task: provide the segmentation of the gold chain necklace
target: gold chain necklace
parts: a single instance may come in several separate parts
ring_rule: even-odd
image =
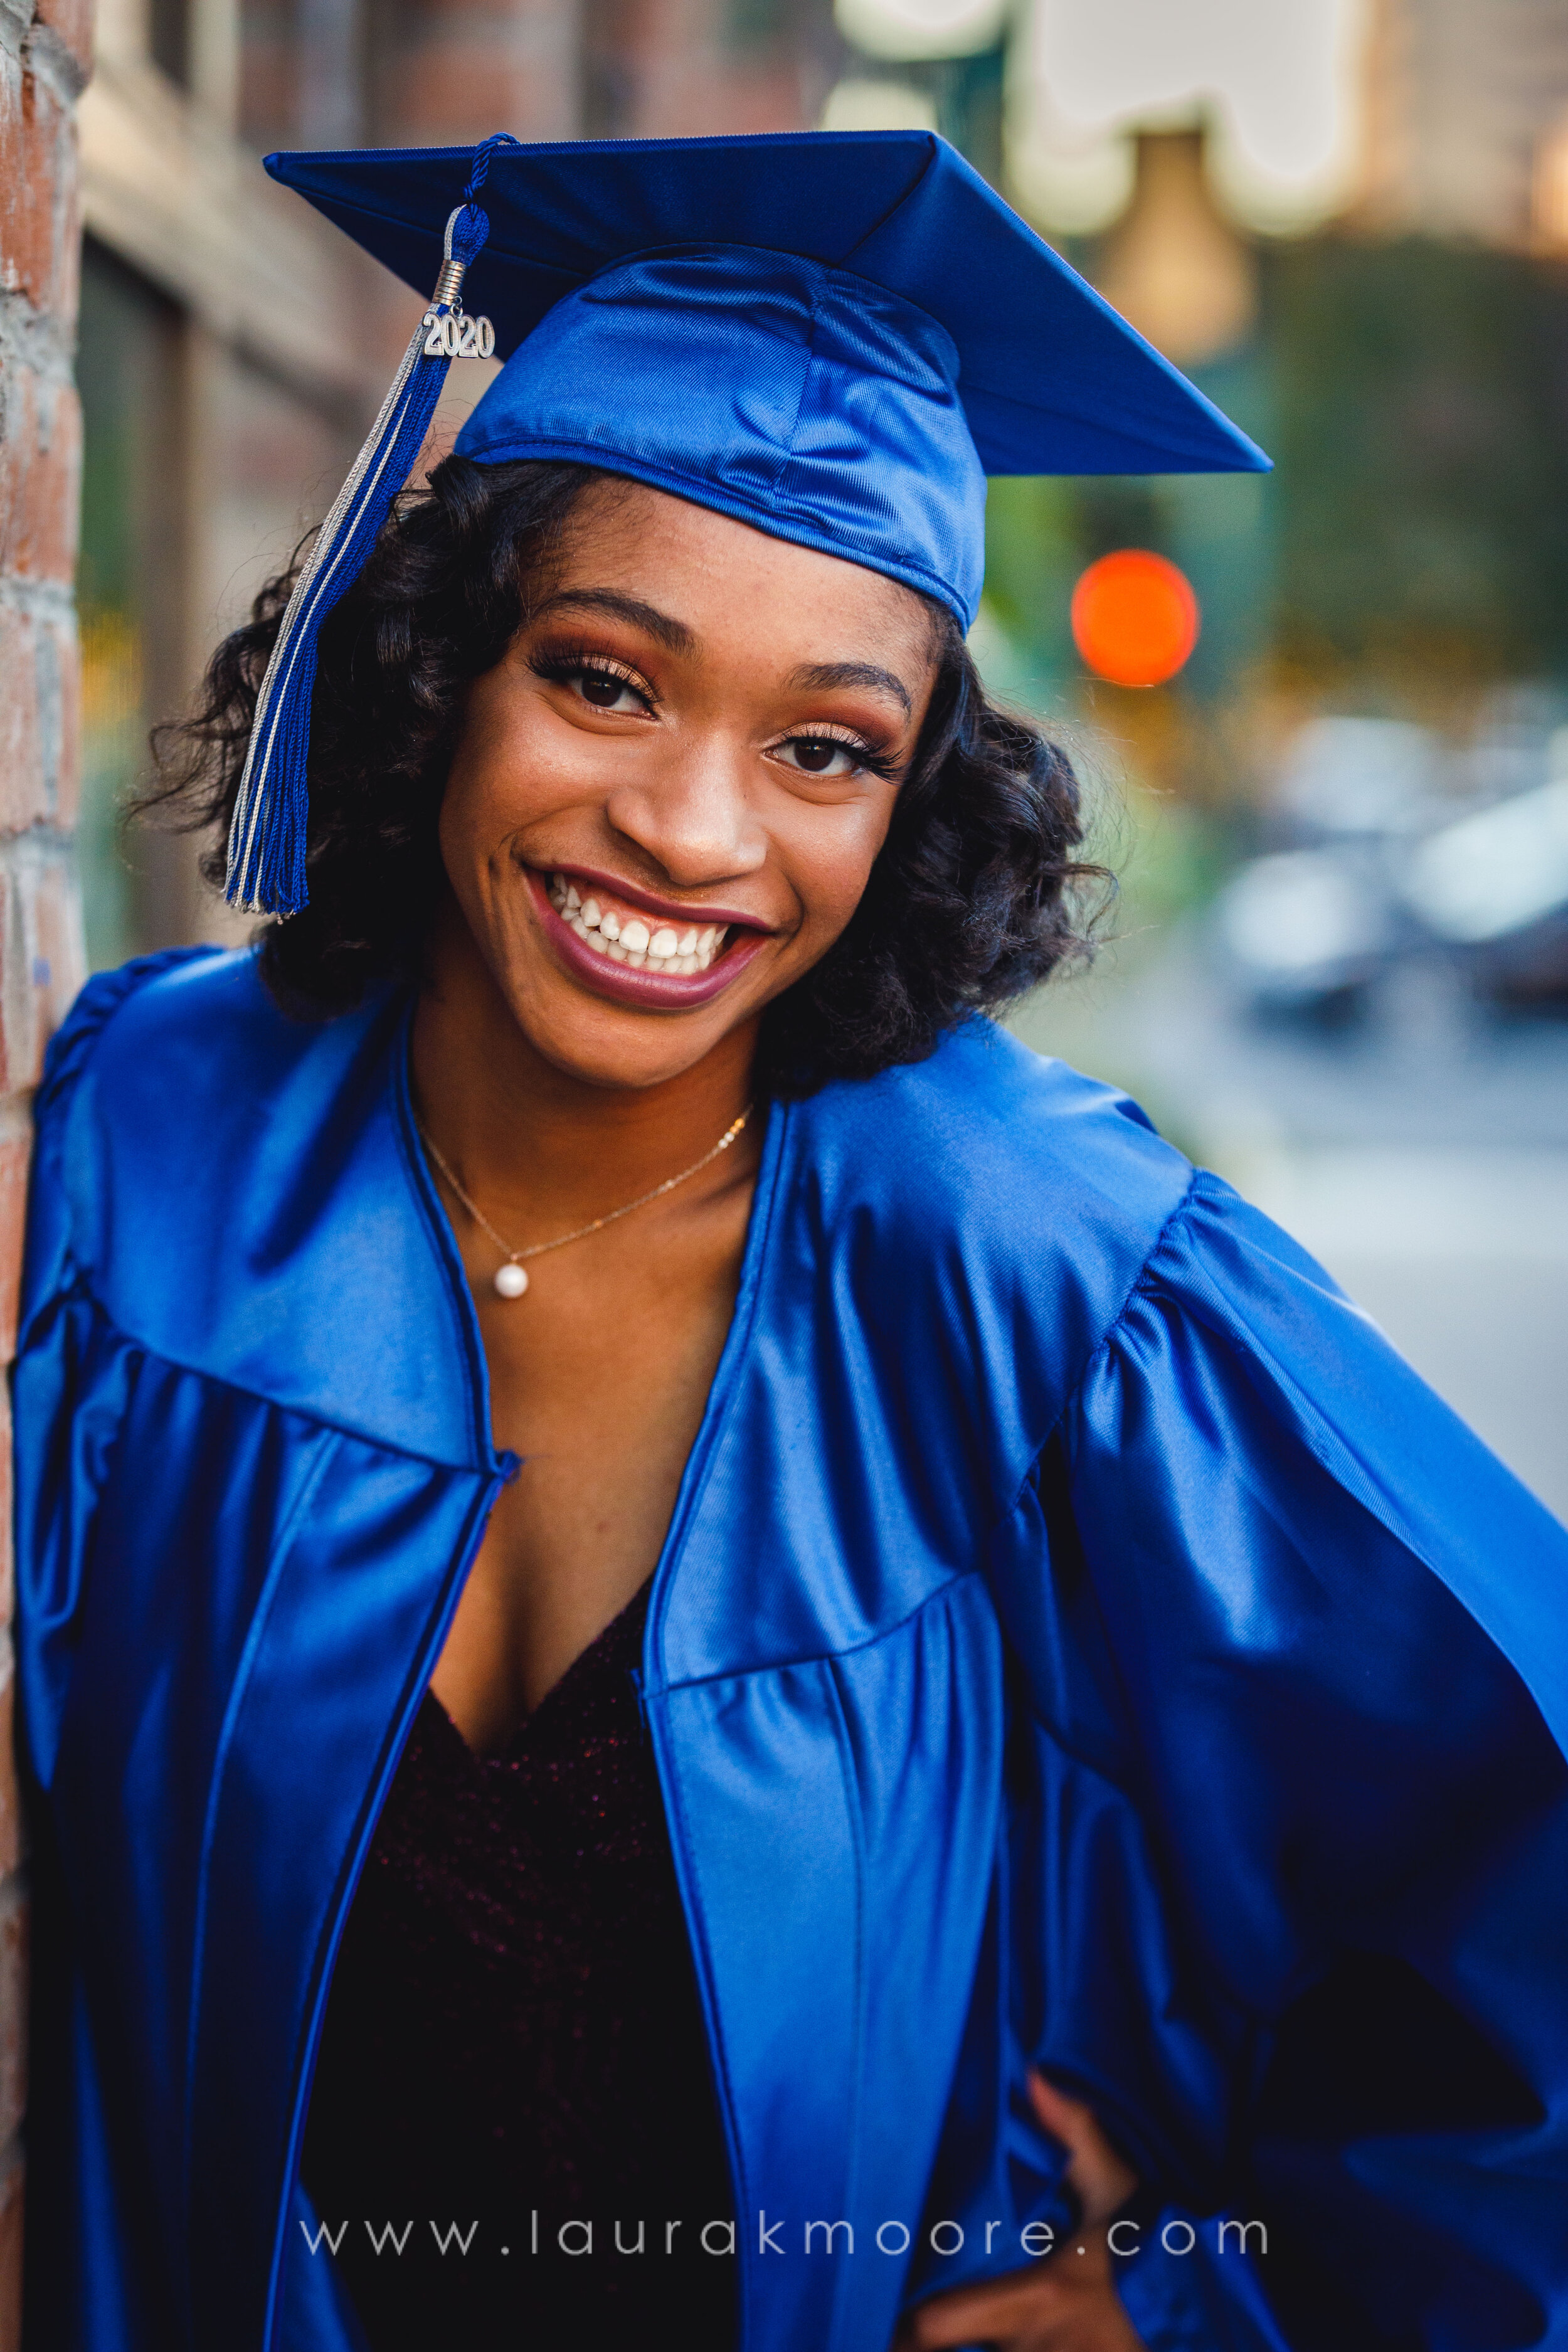
[[[753,1106],[749,1104],[716,1144],[696,1162],[631,1202],[562,1236],[524,1248],[512,1248],[465,1192],[425,1127],[416,1118],[416,1126],[428,1153],[459,1202],[480,1228],[506,1255],[491,1279],[497,1295],[506,1300],[522,1297],[530,1286],[524,1261],[586,1237],[676,1189],[703,1170],[737,1139],[749,1120]]]

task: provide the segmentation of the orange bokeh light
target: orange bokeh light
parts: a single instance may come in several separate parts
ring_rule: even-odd
[[[1200,616],[1196,596],[1183,572],[1168,560],[1150,551],[1129,549],[1109,553],[1088,567],[1076,584],[1070,608],[1072,636],[1082,659],[1099,677],[1121,686],[1144,688],[1163,684],[1176,675],[1192,654],[1199,635]]]

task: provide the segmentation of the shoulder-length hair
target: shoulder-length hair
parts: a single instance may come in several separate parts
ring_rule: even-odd
[[[298,1017],[331,1018],[388,978],[417,982],[443,877],[437,819],[468,685],[500,661],[536,599],[577,500],[604,475],[581,466],[532,462],[483,466],[451,456],[394,509],[362,573],[321,632],[309,768],[308,908],[260,933],[260,971],[279,1003]],[[1022,994],[1085,949],[1104,871],[1076,857],[1083,835],[1078,782],[1067,755],[1033,725],[989,702],[956,622],[931,604],[938,667],[932,698],[883,849],[852,921],[826,955],[767,1009],[758,1082],[776,1094],[805,1095],[834,1077],[861,1077],[928,1055],[945,1029]],[[217,647],[193,714],[154,735],[160,773],[137,807],[217,835],[202,870],[221,882],[226,835],[262,677],[298,567],[295,562],[259,592],[249,621]]]

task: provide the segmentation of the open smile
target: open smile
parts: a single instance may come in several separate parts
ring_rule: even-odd
[[[724,909],[686,908],[599,874],[582,869],[527,870],[528,880],[546,930],[562,962],[599,993],[646,1009],[690,1009],[706,1003],[733,983],[772,934]]]

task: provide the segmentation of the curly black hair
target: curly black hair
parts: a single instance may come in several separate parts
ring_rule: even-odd
[[[261,932],[260,971],[277,1001],[296,1017],[332,1017],[387,977],[416,980],[443,880],[437,817],[468,685],[500,660],[523,621],[579,498],[605,476],[585,467],[537,461],[482,466],[454,455],[395,506],[362,573],[321,631],[310,752],[309,907]],[[758,1083],[779,1095],[805,1095],[833,1077],[860,1077],[928,1055],[945,1029],[1023,993],[1084,950],[1110,887],[1104,869],[1075,857],[1083,837],[1078,782],[1068,758],[1034,726],[989,702],[956,622],[931,603],[938,667],[932,699],[884,847],[853,920],[824,959],[767,1009]],[[216,829],[202,871],[221,882],[226,836],[262,677],[301,557],[259,592],[249,621],[217,647],[192,716],[156,730],[157,778],[136,806],[187,830]]]

